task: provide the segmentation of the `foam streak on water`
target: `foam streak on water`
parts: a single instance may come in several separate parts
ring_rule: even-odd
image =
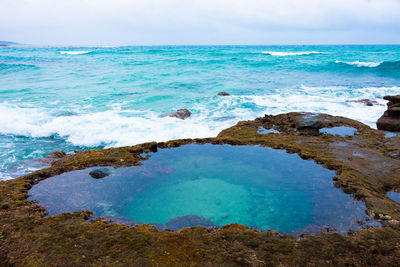
[[[293,111],[322,112],[356,119],[373,127],[386,108],[382,95],[400,93],[400,46],[276,46],[270,47],[211,46],[207,47],[104,47],[0,48],[0,163],[0,179],[5,179],[23,174],[29,160],[43,156],[52,151],[61,149],[71,152],[75,149],[83,149],[131,145],[151,141],[163,141],[171,139],[216,136],[221,130],[236,124],[240,120],[247,120],[268,114],[276,114]],[[161,115],[182,108],[188,108],[193,115],[185,121],[174,118],[162,118]],[[370,106],[348,101],[367,98],[378,101],[381,105]],[[232,96],[216,96],[221,91],[227,91]]]
[[[324,52],[313,51],[295,52],[287,52],[269,51],[264,51],[261,53],[266,54],[268,54],[272,56],[296,56],[305,55],[320,54]]]

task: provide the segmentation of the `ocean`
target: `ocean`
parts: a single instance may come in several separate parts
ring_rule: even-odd
[[[367,46],[158,46],[136,47],[49,47],[13,46],[0,48],[0,180],[12,179],[43,167],[42,163],[36,160],[53,151],[62,150],[72,154],[74,150],[126,146],[152,141],[163,141],[180,138],[212,137],[241,120],[250,120],[268,114],[275,114],[297,111],[320,112],[349,117],[373,127],[386,108],[383,96],[387,94],[400,94],[400,46],[389,45]],[[192,116],[185,120],[160,115],[185,107],[192,112]],[[355,102],[347,102],[366,98],[377,101],[379,105],[369,106]],[[217,96],[220,91],[228,92],[231,96]]]

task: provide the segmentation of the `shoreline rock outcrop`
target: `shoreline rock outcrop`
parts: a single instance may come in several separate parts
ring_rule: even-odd
[[[162,117],[173,117],[184,120],[189,117],[191,116],[191,112],[187,109],[180,109],[175,112],[169,113],[162,115]]]
[[[384,113],[378,120],[376,124],[378,129],[380,130],[393,131],[400,131],[400,95],[388,95],[384,97],[384,99],[389,101],[387,104],[388,108]]]
[[[226,92],[220,92],[219,91],[218,96],[230,96],[230,94]]]
[[[59,150],[61,151],[55,151],[50,153],[46,156],[38,160],[41,160],[39,161],[47,165],[51,165],[52,163],[61,159],[67,156],[66,152]]]

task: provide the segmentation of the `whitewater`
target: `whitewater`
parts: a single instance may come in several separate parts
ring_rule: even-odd
[[[384,94],[400,94],[400,46],[197,46],[105,47],[8,47],[0,49],[0,180],[12,179],[44,166],[38,160],[53,151],[60,150],[72,153],[76,150],[134,145],[139,143],[184,138],[211,137],[242,120],[250,120],[260,116],[296,111],[320,112],[343,116],[358,120],[372,127],[385,109]],[[186,121],[161,115],[181,108],[187,108],[193,113]],[[380,103],[371,107],[354,101],[367,98]],[[231,96],[217,96],[220,91],[228,92]]]

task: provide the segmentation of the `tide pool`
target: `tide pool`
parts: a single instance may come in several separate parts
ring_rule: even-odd
[[[263,230],[272,229],[284,233],[317,233],[325,226],[336,228],[338,232],[345,234],[348,230],[362,228],[356,221],[374,225],[373,221],[366,221],[365,206],[362,202],[356,201],[333,186],[334,171],[328,170],[312,161],[301,159],[297,154],[289,154],[282,150],[277,150],[258,146],[198,145],[193,144],[171,149],[162,149],[155,153],[151,153],[149,159],[143,161],[143,165],[116,169],[109,167],[110,175],[101,179],[94,179],[89,174],[95,167],[66,173],[42,181],[29,191],[30,199],[35,199],[49,211],[49,215],[88,209],[93,210],[96,217],[105,217],[128,224],[150,223],[161,229],[170,228],[176,230],[182,226],[209,225],[221,226],[232,223],[238,223]]]

